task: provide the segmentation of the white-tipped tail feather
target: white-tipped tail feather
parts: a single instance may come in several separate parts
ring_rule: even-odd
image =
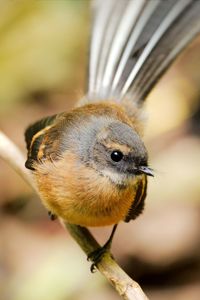
[[[155,84],[173,61],[176,57],[200,31],[200,0],[109,0],[105,1],[99,0],[93,0],[93,29],[91,39],[89,71],[88,90],[88,95],[89,100],[102,99],[115,99],[120,100],[126,97],[133,99],[135,101],[143,101]]]

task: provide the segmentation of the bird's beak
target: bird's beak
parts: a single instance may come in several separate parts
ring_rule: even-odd
[[[138,171],[146,175],[154,177],[153,169],[150,168],[146,166],[141,166],[137,168]]]

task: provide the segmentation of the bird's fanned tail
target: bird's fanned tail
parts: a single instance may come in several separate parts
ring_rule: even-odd
[[[105,2],[100,0],[95,0],[93,10],[94,15],[93,30],[91,38],[90,56],[88,86],[88,99],[122,99],[126,97],[130,98],[136,101],[143,101],[152,89],[155,84],[177,56],[200,31],[200,0],[121,0],[117,1],[113,0],[109,0]]]

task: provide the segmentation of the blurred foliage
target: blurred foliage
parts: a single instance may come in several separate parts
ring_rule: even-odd
[[[147,116],[145,137],[145,142],[149,150],[150,162],[157,175],[149,181],[146,209],[141,217],[129,224],[120,224],[113,245],[113,252],[125,270],[139,282],[152,300],[200,300],[200,257],[199,253],[200,239],[199,233],[200,219],[200,141],[199,136],[200,112],[200,40],[198,37],[187,50],[181,55],[147,99],[145,107]],[[32,122],[42,117],[69,109],[82,95],[87,82],[86,73],[90,17],[88,0],[0,0],[0,128],[17,143],[25,153],[25,147],[23,135],[25,128]],[[89,273],[89,265],[84,255],[75,243],[57,221],[49,222],[46,211],[27,185],[4,162],[0,162],[0,300],[23,300],[27,299],[48,300],[84,300],[119,299],[119,297],[98,273],[94,275]],[[101,228],[92,230],[102,244],[105,241],[111,228]]]
[[[87,0],[81,1],[82,0],[69,1],[65,0],[55,1],[36,0],[22,1],[12,1],[6,0],[0,2],[0,97],[1,109],[9,108],[18,101],[26,98],[32,92],[43,90],[50,90],[61,86],[65,80],[72,89],[76,87],[77,74],[77,70],[84,54],[83,46],[87,40],[86,21],[88,2]]]

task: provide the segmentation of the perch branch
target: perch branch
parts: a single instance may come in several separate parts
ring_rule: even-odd
[[[0,131],[0,157],[14,169],[32,188],[36,189],[30,172],[25,168],[24,164],[25,160],[24,156],[18,148],[5,134]]]
[[[122,298],[126,300],[148,300],[147,296],[144,293],[138,283],[131,279],[119,266],[114,259],[110,252],[104,254],[102,260],[98,264],[97,268],[107,279],[111,283]],[[12,141],[7,138],[1,131],[0,134],[0,157],[10,165],[37,193],[37,189],[35,185],[32,177],[30,173],[25,169],[24,164],[25,158],[21,152]],[[76,241],[82,249],[87,255],[96,249],[100,246],[91,234],[86,228],[75,225],[70,224],[61,220],[60,220],[63,225],[67,228],[71,235]]]

